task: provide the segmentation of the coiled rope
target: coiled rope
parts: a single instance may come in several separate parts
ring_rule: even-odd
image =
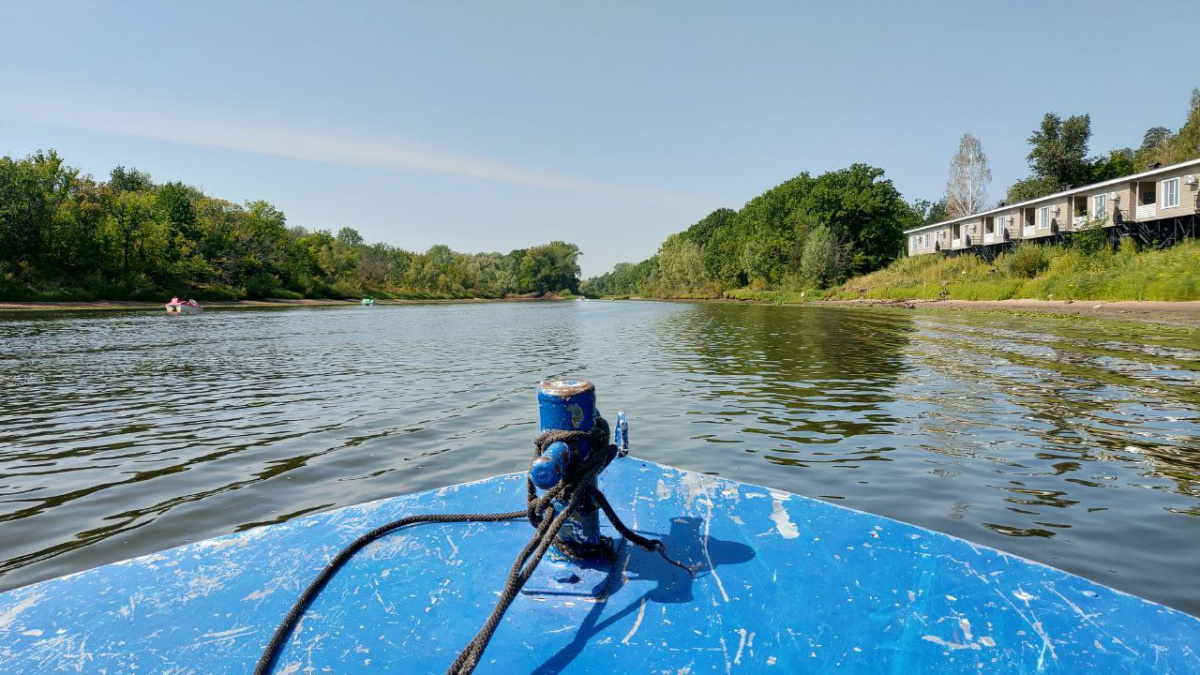
[[[506,611],[532,574],[552,544],[568,556],[585,554],[561,540],[556,541],[558,533],[571,514],[581,508],[601,509],[617,531],[630,542],[648,551],[656,552],[669,562],[692,574],[695,570],[669,557],[662,542],[639,535],[622,522],[605,496],[595,487],[593,480],[618,452],[617,447],[609,443],[609,425],[599,417],[592,431],[548,431],[535,438],[535,458],[556,441],[566,442],[574,450],[580,439],[591,438],[593,450],[586,459],[557,485],[539,497],[531,479],[526,477],[527,505],[525,510],[499,513],[455,514],[429,514],[409,516],[384,524],[357,538],[335,556],[300,595],[274,632],[255,668],[254,675],[270,675],[280,653],[303,615],[328,582],[347,561],[369,544],[398,529],[419,523],[499,522],[527,517],[536,532],[522,549],[511,569],[497,603],[476,635],[463,649],[447,671],[447,675],[468,675],[473,672]],[[566,502],[561,512],[556,512],[553,502],[560,499]]]

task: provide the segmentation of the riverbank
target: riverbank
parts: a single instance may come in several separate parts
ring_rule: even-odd
[[[938,300],[842,299],[806,298],[801,293],[788,291],[759,291],[717,298],[651,298],[633,297],[624,299],[647,301],[768,304],[791,306],[877,307],[883,309],[940,311],[986,311],[1016,314],[1031,313],[1094,317],[1200,327],[1200,301],[1087,301],[1020,299],[998,300]]]
[[[154,310],[164,311],[164,303],[158,302],[101,300],[84,302],[0,302],[0,312],[54,311]],[[209,301],[201,303],[204,309],[220,309],[292,307],[356,306],[361,305],[361,300],[297,299],[267,299],[263,300]],[[414,299],[376,299],[375,305],[423,305],[510,302],[562,301],[572,299],[553,294],[542,296],[514,296],[502,298],[471,298],[418,300]]]
[[[942,309],[1048,313],[1052,314],[1130,319],[1183,324],[1200,326],[1200,301],[1169,302],[1165,301],[1121,301],[1107,302],[1059,300],[1018,299],[992,301],[986,300],[911,300],[907,301],[855,299],[851,300],[820,300],[809,303],[818,305],[865,306],[887,306],[908,309]]]

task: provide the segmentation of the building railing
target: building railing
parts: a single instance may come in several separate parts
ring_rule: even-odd
[[[1156,215],[1156,204],[1144,204],[1142,205],[1137,205],[1135,211],[1135,216],[1136,220],[1140,220],[1153,219]]]

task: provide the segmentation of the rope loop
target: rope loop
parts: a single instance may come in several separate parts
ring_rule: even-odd
[[[468,675],[473,672],[506,611],[553,543],[569,555],[568,545],[556,541],[558,533],[571,514],[580,509],[601,509],[617,531],[629,541],[650,552],[656,552],[669,562],[694,575],[695,569],[670,558],[662,542],[639,535],[622,522],[605,496],[595,485],[595,478],[617,456],[618,448],[610,442],[610,427],[603,418],[596,417],[592,431],[546,431],[535,439],[535,459],[551,444],[558,441],[566,442],[576,452],[579,440],[591,438],[592,450],[582,462],[575,462],[572,470],[559,484],[538,496],[531,478],[526,478],[527,502],[525,511],[483,514],[445,514],[408,516],[383,525],[357,538],[333,558],[303,592],[271,637],[254,671],[258,675],[268,675],[304,612],[341,566],[370,543],[400,528],[417,523],[496,522],[526,517],[536,532],[525,545],[514,562],[496,605],[477,634],[463,649],[448,670],[446,675]],[[560,499],[565,502],[560,510],[555,508],[554,501]]]

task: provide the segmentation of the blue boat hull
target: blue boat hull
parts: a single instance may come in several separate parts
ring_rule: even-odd
[[[1088,673],[1093,672],[1200,673],[1200,620],[1057,570],[938,533],[786,493],[626,458],[616,460],[601,477],[600,486],[633,529],[662,539],[673,556],[702,567],[694,578],[655,555],[625,544],[600,598],[589,595],[585,577],[576,593],[533,581],[509,610],[479,665],[478,673],[638,673],[826,672]],[[362,533],[401,516],[422,513],[503,511],[524,508],[523,473],[341,509],[182,547],[0,594],[0,673],[249,673],[279,621],[303,588],[338,550]],[[310,607],[277,663],[276,673],[442,673],[476,632],[493,606],[514,558],[532,531],[527,522],[428,524],[401,530],[368,547],[346,565]],[[561,577],[566,565],[546,560],[540,579]]]

